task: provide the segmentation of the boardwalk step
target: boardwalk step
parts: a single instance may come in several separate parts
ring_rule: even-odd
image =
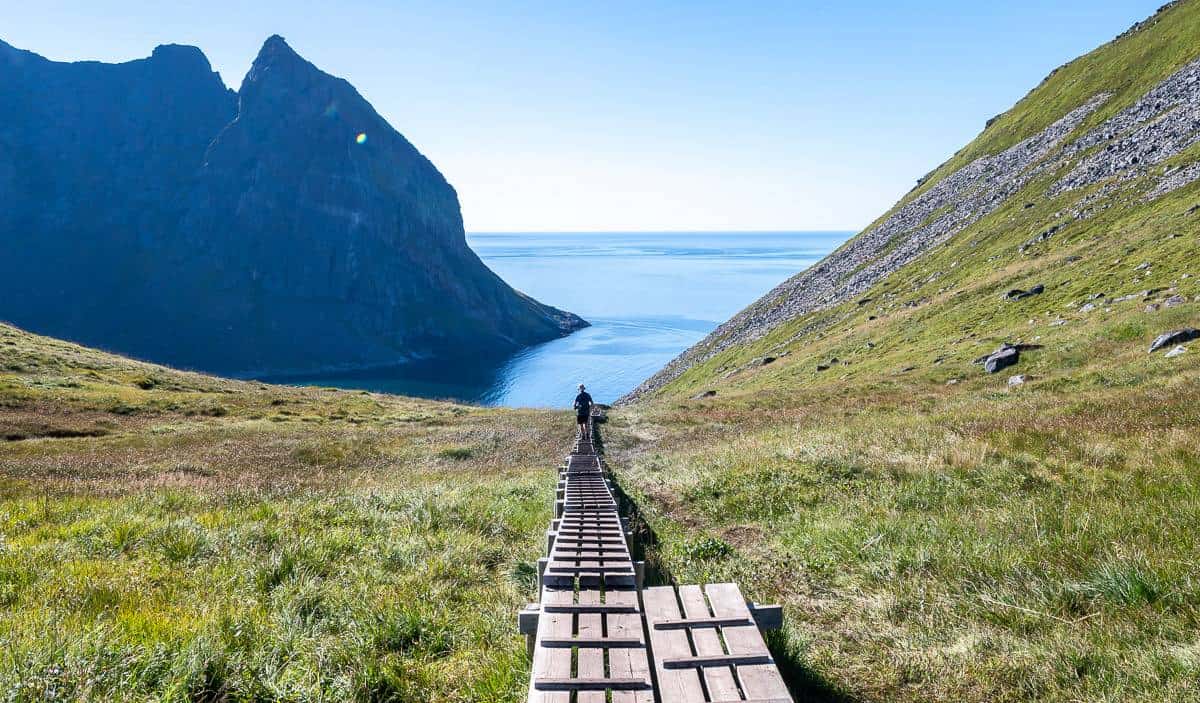
[[[553,613],[573,613],[596,614],[626,614],[631,613],[635,614],[640,612],[637,604],[542,604],[542,612]]]
[[[573,647],[588,648],[621,648],[644,647],[645,643],[639,638],[631,637],[627,638],[617,637],[580,637],[578,638],[544,638],[541,642],[541,646],[552,648],[569,648]]]
[[[705,627],[726,627],[756,625],[752,617],[735,617],[704,617],[660,620],[653,623],[654,629],[666,630],[683,629]]]
[[[541,690],[566,691],[596,691],[619,690],[651,690],[651,685],[648,680],[637,678],[625,678],[613,677],[611,678],[547,678],[535,679],[534,688]]]
[[[684,657],[662,658],[662,667],[669,669],[679,669],[715,666],[734,666],[758,664],[772,664],[773,660],[769,653],[765,651],[761,653],[739,654],[707,655]]]

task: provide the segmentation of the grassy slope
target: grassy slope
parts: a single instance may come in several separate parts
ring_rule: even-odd
[[[1164,330],[1200,322],[1200,213],[1188,213],[1200,200],[1198,183],[1149,204],[1121,194],[1100,215],[1071,225],[1024,256],[1016,246],[1055,223],[1080,193],[1046,200],[1047,177],[965,232],[875,287],[866,306],[850,303],[791,322],[753,344],[730,350],[685,373],[657,397],[616,414],[608,440],[615,467],[661,541],[647,556],[680,581],[736,578],[759,600],[778,599],[787,605],[787,628],[775,648],[819,694],[866,701],[1200,700],[1200,538],[1200,344],[1175,360],[1146,354],[1148,342]],[[971,160],[1018,142],[1102,89],[1117,95],[1088,125],[1105,118],[1200,53],[1200,1],[1177,4],[1143,29],[1062,68],[937,172],[929,183]],[[1004,341],[1042,343],[1012,371],[989,377],[970,361]],[[1181,293],[1189,303],[1154,313],[1141,297],[1082,314],[1079,306],[1096,292],[1114,296],[1159,288],[1150,301]],[[1045,295],[1004,303],[1004,290],[1046,283]],[[1012,372],[1030,375],[1024,386],[1006,385]],[[1195,162],[1198,148],[1168,163]],[[714,398],[689,400],[705,389],[718,391]],[[753,363],[766,355],[781,357],[767,366]]]
[[[0,697],[12,701],[73,700],[521,700],[527,683],[527,659],[513,623],[514,610],[533,596],[531,577],[549,512],[553,466],[567,441],[569,423],[552,413],[492,410],[345,391],[287,388],[229,381],[138,363],[0,326],[0,437],[0,504]]]

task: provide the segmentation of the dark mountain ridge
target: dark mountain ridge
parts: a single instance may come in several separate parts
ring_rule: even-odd
[[[325,74],[295,53],[280,36],[267,39],[237,94],[225,87],[199,48],[161,45],[148,58],[119,64],[54,62],[0,42],[0,260],[0,318],[34,330],[179,366],[233,374],[299,373],[390,365],[421,358],[501,357],[524,346],[561,336],[588,323],[516,292],[488,269],[466,245],[457,194],[436,168],[396,131],[344,80]]]

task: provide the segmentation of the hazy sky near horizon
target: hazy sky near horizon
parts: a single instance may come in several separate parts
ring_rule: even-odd
[[[158,43],[199,45],[229,87],[236,89],[265,37],[277,33],[319,68],[348,80],[400,131],[434,162],[458,191],[469,231],[861,229],[912,187],[915,181],[973,138],[990,117],[1007,109],[1055,67],[1092,49],[1155,11],[1165,0],[1014,0],[1004,3],[947,0],[800,2],[625,1],[561,3],[349,0],[336,3],[294,2],[44,0],[36,3],[0,0],[0,39],[53,59],[119,61],[147,56]]]

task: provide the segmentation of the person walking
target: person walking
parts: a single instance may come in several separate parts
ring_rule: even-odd
[[[581,383],[578,387],[579,392],[575,399],[574,403],[580,439],[584,439],[588,437],[589,425],[593,401],[591,396],[586,392],[585,385]]]

